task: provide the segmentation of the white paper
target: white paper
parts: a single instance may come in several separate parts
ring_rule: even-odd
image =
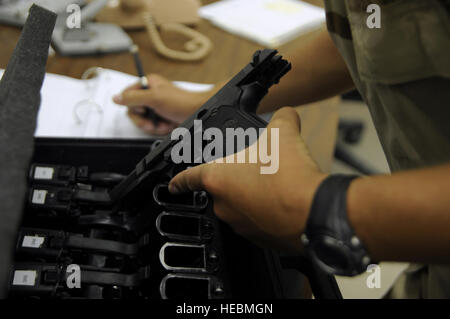
[[[102,69],[98,76],[90,80],[80,80],[64,76],[52,74],[46,74],[41,93],[42,99],[38,117],[37,129],[35,133],[36,137],[70,137],[93,138],[146,138],[150,136],[134,125],[127,115],[127,108],[116,104],[112,100],[113,96],[120,93],[125,88],[137,82],[139,78],[135,76],[108,69]],[[213,85],[187,82],[173,82],[177,86],[186,90],[199,92],[209,90]],[[0,76],[4,73],[0,70]]]
[[[303,33],[318,27],[325,22],[325,12],[322,8],[297,0],[222,0],[209,5],[204,6],[199,9],[199,15],[219,27],[229,32],[243,36],[259,43],[264,46],[274,48],[284,43],[289,41]]]

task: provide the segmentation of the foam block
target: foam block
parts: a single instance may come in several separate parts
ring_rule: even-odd
[[[0,84],[0,254],[2,262],[0,264],[0,298],[5,296],[16,238],[18,226],[21,219],[23,207],[27,190],[27,176],[29,163],[33,154],[34,134],[36,127],[37,115],[40,104],[40,91],[45,74],[45,70],[51,38],[56,19],[56,14],[33,4],[30,9],[30,13],[19,40],[6,69]]]

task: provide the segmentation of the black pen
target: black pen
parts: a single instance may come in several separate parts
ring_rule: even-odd
[[[132,45],[130,49],[130,52],[133,56],[136,66],[140,83],[142,89],[149,89],[149,86],[148,79],[144,71],[142,61],[139,55],[139,49],[137,45]],[[144,113],[139,115],[145,118],[149,119],[153,122],[155,126],[158,126],[159,122],[163,119],[158,115],[156,114],[154,110],[148,107],[143,107]]]

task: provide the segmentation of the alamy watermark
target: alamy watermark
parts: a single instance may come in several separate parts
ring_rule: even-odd
[[[366,24],[369,29],[372,29],[377,28],[377,29],[381,28],[381,9],[379,5],[375,4],[369,4],[366,10],[367,13],[371,14],[367,17]]]
[[[66,271],[67,275],[66,280],[66,284],[69,289],[81,289],[81,270],[79,265],[75,264],[70,264],[72,265],[67,266]],[[366,271],[369,274],[366,279],[366,284],[367,288],[372,289],[377,289],[381,288],[381,269],[379,265],[375,264],[369,264]]]
[[[69,289],[73,289],[75,288],[80,289],[81,287],[81,270],[79,265],[75,264],[72,264],[67,266],[66,270],[67,276],[66,280],[66,284]]]
[[[79,5],[77,4],[71,4],[67,6],[66,11],[69,14],[66,20],[66,24],[67,28],[72,29],[80,29],[82,20],[81,17],[81,9]]]
[[[366,272],[371,274],[366,278],[366,285],[369,289],[380,288],[381,288],[381,269],[379,265],[375,264],[369,264],[367,268]]]
[[[186,128],[180,127],[173,130],[171,134],[171,139],[179,142],[171,149],[171,158],[174,163],[178,164],[182,163],[189,164],[200,164],[204,162],[229,163],[261,163],[260,174],[276,174],[279,168],[279,128],[270,128],[270,144],[269,139],[268,129],[261,129],[249,128],[244,130],[243,128],[225,128],[225,135],[220,128],[208,128],[203,131],[202,120],[194,120],[194,125],[193,134]],[[246,145],[250,147],[245,151]],[[225,153],[229,155],[224,158]],[[235,154],[235,150],[240,150]]]

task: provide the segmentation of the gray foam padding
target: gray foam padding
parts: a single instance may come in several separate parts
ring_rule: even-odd
[[[37,115],[40,104],[40,91],[45,74],[45,70],[50,42],[56,19],[56,14],[33,4],[30,10],[30,14],[0,83],[0,261],[0,297],[5,297],[12,263],[12,258],[19,224],[27,191],[27,175],[34,148],[34,134],[36,127]]]

